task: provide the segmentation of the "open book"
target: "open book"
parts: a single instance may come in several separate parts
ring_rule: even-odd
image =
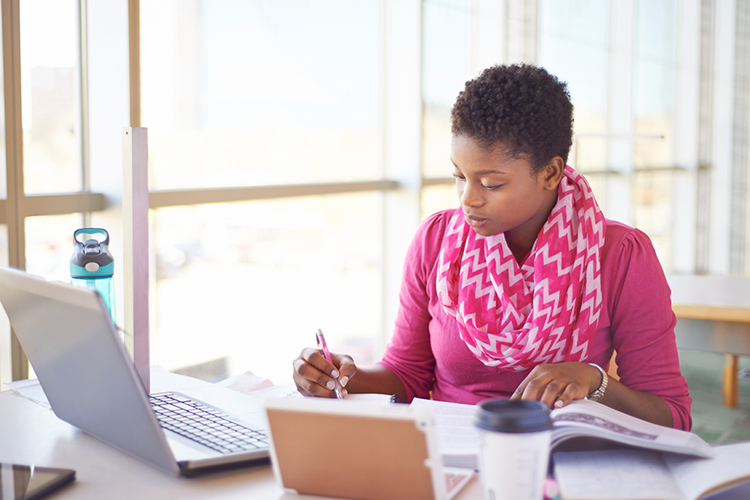
[[[553,454],[555,475],[563,497],[567,500],[647,500],[696,500],[705,498],[750,480],[750,441],[736,444],[715,447],[715,458],[705,459],[661,453],[645,450],[626,449],[583,452],[561,452]],[[741,491],[730,498],[747,498],[747,487],[743,486]]]
[[[575,438],[596,438],[636,447],[660,451],[666,451],[700,457],[713,457],[713,449],[697,435],[691,433],[656,425],[628,415],[598,403],[585,400],[578,400],[564,407],[550,412],[553,422],[552,441],[551,445],[553,449],[565,441]],[[432,411],[437,432],[438,446],[446,466],[460,467],[477,469],[479,448],[479,435],[474,426],[474,419],[477,411],[476,406],[419,399],[414,399],[412,406],[429,406]]]

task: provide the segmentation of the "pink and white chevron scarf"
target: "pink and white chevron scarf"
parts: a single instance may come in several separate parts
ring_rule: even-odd
[[[520,267],[510,250],[502,233],[486,237],[477,234],[466,222],[462,212],[458,212],[451,219],[441,247],[437,280],[437,290],[440,302],[446,311],[457,319],[460,335],[471,351],[486,365],[514,371],[528,370],[539,364],[586,360],[589,344],[596,330],[602,303],[600,276],[600,255],[604,243],[605,221],[585,178],[567,165],[558,190],[558,200],[538,236],[530,253]]]

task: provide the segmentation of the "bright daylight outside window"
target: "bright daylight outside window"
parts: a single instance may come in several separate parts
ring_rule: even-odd
[[[608,80],[611,63],[608,3],[591,0],[564,1],[560,0],[542,0],[539,5],[539,21],[538,64],[568,83],[575,110],[575,136],[569,164],[585,174],[605,214],[610,216],[616,204],[631,206],[628,222],[646,232],[652,241],[662,264],[668,272],[671,268],[672,246],[671,222],[675,203],[673,191],[678,177],[692,174],[675,168],[673,156],[675,144],[674,130],[675,58],[675,41],[676,5],[673,0],[638,1],[635,18],[632,117],[622,117],[633,120],[632,136],[612,133],[608,118]],[[608,156],[608,149],[614,141],[632,150],[634,172],[629,179],[613,169],[612,158]],[[632,201],[616,198],[625,186],[614,187],[613,181],[630,185]]]
[[[380,2],[373,0],[353,2],[335,1],[258,0],[210,2],[141,2],[142,126],[149,128],[150,189],[180,189],[343,182],[381,179]],[[213,380],[250,370],[279,384],[291,380],[291,362],[303,347],[313,345],[315,329],[323,328],[333,351],[350,352],[361,365],[373,362],[381,329],[382,193],[360,193],[163,208],[152,211],[152,242],[156,255],[152,357],[161,367]]]
[[[422,77],[423,115],[423,158],[422,172],[425,177],[447,178],[451,176],[453,169],[450,159],[451,134],[450,129],[450,112],[458,94],[464,87],[465,82],[476,75],[470,74],[469,63],[469,29],[471,22],[471,3],[467,0],[454,0],[450,2],[436,1],[425,1],[423,5],[423,56]],[[423,218],[443,209],[459,206],[454,183],[445,185],[429,186],[423,189],[421,210]]]
[[[78,77],[76,10],[74,0],[23,0],[20,5],[21,47],[22,110],[24,134],[24,189],[27,194],[49,194],[79,191],[82,187],[82,171],[80,155],[80,134],[77,117],[80,112],[80,102],[76,97]],[[26,247],[27,269],[30,273],[65,281],[69,278],[68,261],[73,249],[72,242],[73,232],[82,226],[83,219],[80,214],[26,218]],[[50,38],[56,40],[54,44],[49,43]]]
[[[574,142],[568,162],[572,167],[584,173],[594,192],[601,207],[606,207],[606,174],[601,173],[607,166],[607,132],[608,26],[608,11],[607,2],[598,2],[594,0],[579,0],[572,2],[556,0],[544,0],[540,2],[539,15],[538,63],[563,81],[567,82],[574,108]]]
[[[676,167],[674,157],[675,140],[674,127],[676,48],[676,4],[672,1],[646,2],[641,1],[639,7],[637,19],[634,110],[635,114],[635,133],[642,138],[636,140],[634,146],[634,157],[635,167],[640,170],[634,176],[635,225],[649,234],[662,264],[668,271],[672,266],[672,233],[674,210],[674,191],[679,184],[678,177],[686,178],[691,172]]]

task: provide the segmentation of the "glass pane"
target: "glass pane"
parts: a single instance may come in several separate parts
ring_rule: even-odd
[[[648,234],[654,246],[660,261],[665,270],[669,271],[672,265],[671,232],[674,225],[673,218],[674,189],[676,184],[675,180],[677,175],[687,175],[689,174],[672,171],[657,170],[635,172],[633,190],[634,202],[633,207],[636,226]]]
[[[635,82],[634,99],[635,129],[636,134],[643,136],[635,142],[635,168],[674,167],[673,154],[674,145],[673,128],[676,58],[675,54],[676,42],[676,27],[675,5],[673,0],[650,0],[638,2],[636,35],[637,45],[634,68]]]
[[[152,336],[152,358],[164,369],[186,373],[208,379],[218,379],[249,370],[278,384],[291,381],[291,362],[304,347],[314,345],[314,333],[317,328],[324,330],[332,351],[350,353],[359,365],[372,364],[381,329],[382,261],[382,193],[359,193],[355,194],[158,209],[153,212],[154,246],[156,250],[156,330]]]
[[[449,177],[453,171],[450,159],[451,131],[451,110],[458,94],[464,88],[464,84],[469,78],[469,27],[471,11],[468,0],[454,0],[448,1],[424,0],[422,14],[422,97],[424,104],[422,108],[423,151],[422,172],[425,177]]]
[[[456,188],[454,184],[447,184],[445,185],[439,185],[429,186],[422,189],[421,204],[421,218],[423,219],[439,211],[451,208],[458,208],[459,202]]]
[[[73,250],[73,232],[82,226],[83,214],[67,214],[69,215],[29,217],[25,219],[26,245],[26,269],[28,273],[67,283],[70,281],[69,260]],[[29,378],[35,378],[33,369],[29,366]],[[4,248],[8,248],[6,243]]]
[[[574,144],[568,164],[581,171],[606,169],[606,143],[600,136],[606,133],[608,50],[608,3],[597,0],[540,0],[539,8],[538,64],[563,81],[567,82],[574,107],[575,118],[574,127]]]
[[[674,167],[674,106],[676,59],[676,8],[674,0],[650,0],[637,3],[636,49],[634,69],[634,125],[636,134],[640,136],[634,143],[634,160],[636,169],[646,169],[634,175],[633,192],[634,225],[650,236],[664,269],[671,270],[671,232],[673,227],[674,189],[676,176],[685,174],[669,170],[648,171],[655,169],[669,169]]]
[[[53,193],[78,191],[82,189],[82,173],[80,159],[80,134],[77,123],[80,112],[80,103],[76,96],[78,81],[76,4],[74,0],[21,0],[20,7],[21,39],[22,105],[24,148],[24,180],[26,193]]]
[[[142,125],[149,128],[149,154],[152,188],[159,189],[348,181],[382,178],[382,164],[380,151],[381,113],[380,1],[376,0],[345,1],[317,0],[206,0],[187,2],[141,2]]]
[[[458,94],[464,87],[465,82],[470,78],[469,57],[469,48],[470,2],[466,0],[424,0],[423,5],[423,57],[422,80],[423,106],[423,176],[428,177],[449,177],[453,171],[450,161],[450,113]]]
[[[73,235],[75,230],[83,227],[83,214],[67,214],[69,215],[29,217],[25,219],[26,243],[26,268],[27,272],[50,279],[66,282],[70,281],[69,260],[73,252]]]

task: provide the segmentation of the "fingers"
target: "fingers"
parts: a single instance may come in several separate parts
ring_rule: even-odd
[[[540,365],[534,368],[518,387],[510,399],[536,400],[542,402],[549,408],[560,408],[577,399],[582,399],[588,394],[589,378],[584,363],[562,363],[553,365]]]
[[[314,348],[306,348],[301,351],[300,357],[319,370],[332,378],[339,378],[339,373],[337,367],[326,360],[319,350]]]
[[[338,379],[342,387],[346,386],[341,380],[345,375],[347,383],[356,372],[356,366],[350,356],[342,355],[332,355],[334,364],[329,363],[317,349],[311,348],[305,348],[293,362],[293,379],[300,393],[306,396],[329,397],[336,397],[334,392],[335,384],[334,379]],[[344,396],[348,392],[343,389]]]
[[[562,394],[559,395],[554,403],[554,408],[561,408],[565,406],[574,400],[578,399],[582,399],[588,394],[580,395],[580,393],[574,385],[568,385],[565,389]]]
[[[338,380],[342,387],[346,387],[347,382],[357,373],[357,368],[353,360],[350,356],[346,355],[332,354],[332,358],[334,365],[338,366],[339,375]]]

